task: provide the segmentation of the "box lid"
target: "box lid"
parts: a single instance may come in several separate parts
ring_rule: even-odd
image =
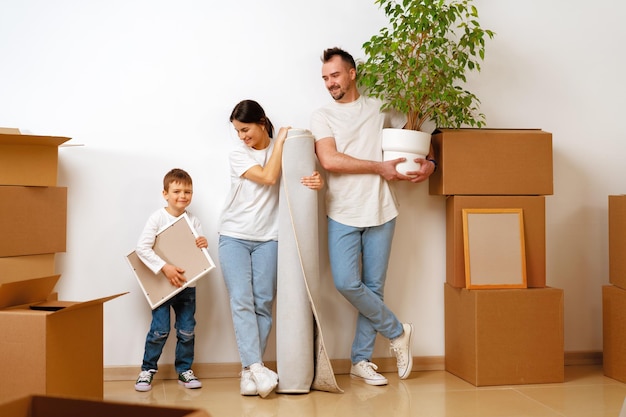
[[[0,285],[0,309],[22,305],[33,304],[40,307],[39,310],[65,312],[87,307],[97,304],[101,304],[114,298],[127,294],[127,292],[82,302],[60,301],[47,301],[61,275],[58,275],[7,283]]]
[[[30,135],[25,135],[17,133],[4,133],[0,132],[0,145],[29,145],[50,146],[57,147],[72,138],[65,137],[48,136]]]
[[[46,300],[53,290],[61,275],[55,275],[51,276],[8,283],[0,285],[0,310],[8,307],[39,302]]]

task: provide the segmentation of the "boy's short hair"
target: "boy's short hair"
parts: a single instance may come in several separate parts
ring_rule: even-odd
[[[169,188],[169,185],[174,182],[178,182],[185,185],[193,185],[191,176],[187,172],[183,170],[178,168],[174,168],[167,173],[164,177],[163,182],[163,189],[168,192]]]

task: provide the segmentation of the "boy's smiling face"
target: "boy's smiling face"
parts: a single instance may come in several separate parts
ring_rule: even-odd
[[[177,217],[184,213],[186,209],[192,201],[193,188],[191,184],[186,184],[176,181],[170,183],[168,189],[163,191],[163,195],[168,204],[167,209],[169,213]]]

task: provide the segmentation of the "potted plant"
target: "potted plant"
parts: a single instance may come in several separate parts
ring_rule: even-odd
[[[389,20],[389,24],[376,35],[362,45],[367,58],[359,66],[359,85],[371,96],[379,98],[385,103],[383,108],[393,108],[407,115],[407,129],[383,129],[383,148],[385,160],[406,157],[408,163],[398,164],[397,169],[401,172],[418,170],[412,160],[417,157],[424,157],[429,153],[431,132],[424,132],[426,122],[434,123],[436,127],[458,128],[462,126],[479,127],[484,126],[484,115],[479,112],[479,100],[474,94],[464,89],[462,85],[466,80],[466,73],[473,70],[480,71],[480,63],[484,58],[486,37],[493,38],[494,32],[481,28],[478,19],[478,12],[471,0],[375,0]],[[413,141],[418,145],[413,151]]]

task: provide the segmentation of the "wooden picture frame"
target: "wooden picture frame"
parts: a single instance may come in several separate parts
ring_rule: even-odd
[[[158,232],[153,249],[165,262],[184,268],[187,281],[181,288],[172,286],[169,281],[160,270],[156,275],[141,261],[134,250],[126,256],[127,261],[133,272],[146,298],[153,310],[189,286],[208,274],[208,272],[216,267],[206,248],[197,248],[195,240],[198,236],[191,223],[186,213],[184,214]]]
[[[523,210],[514,208],[508,209],[469,209],[462,209],[463,219],[463,227],[466,285],[467,289],[527,288]]]

